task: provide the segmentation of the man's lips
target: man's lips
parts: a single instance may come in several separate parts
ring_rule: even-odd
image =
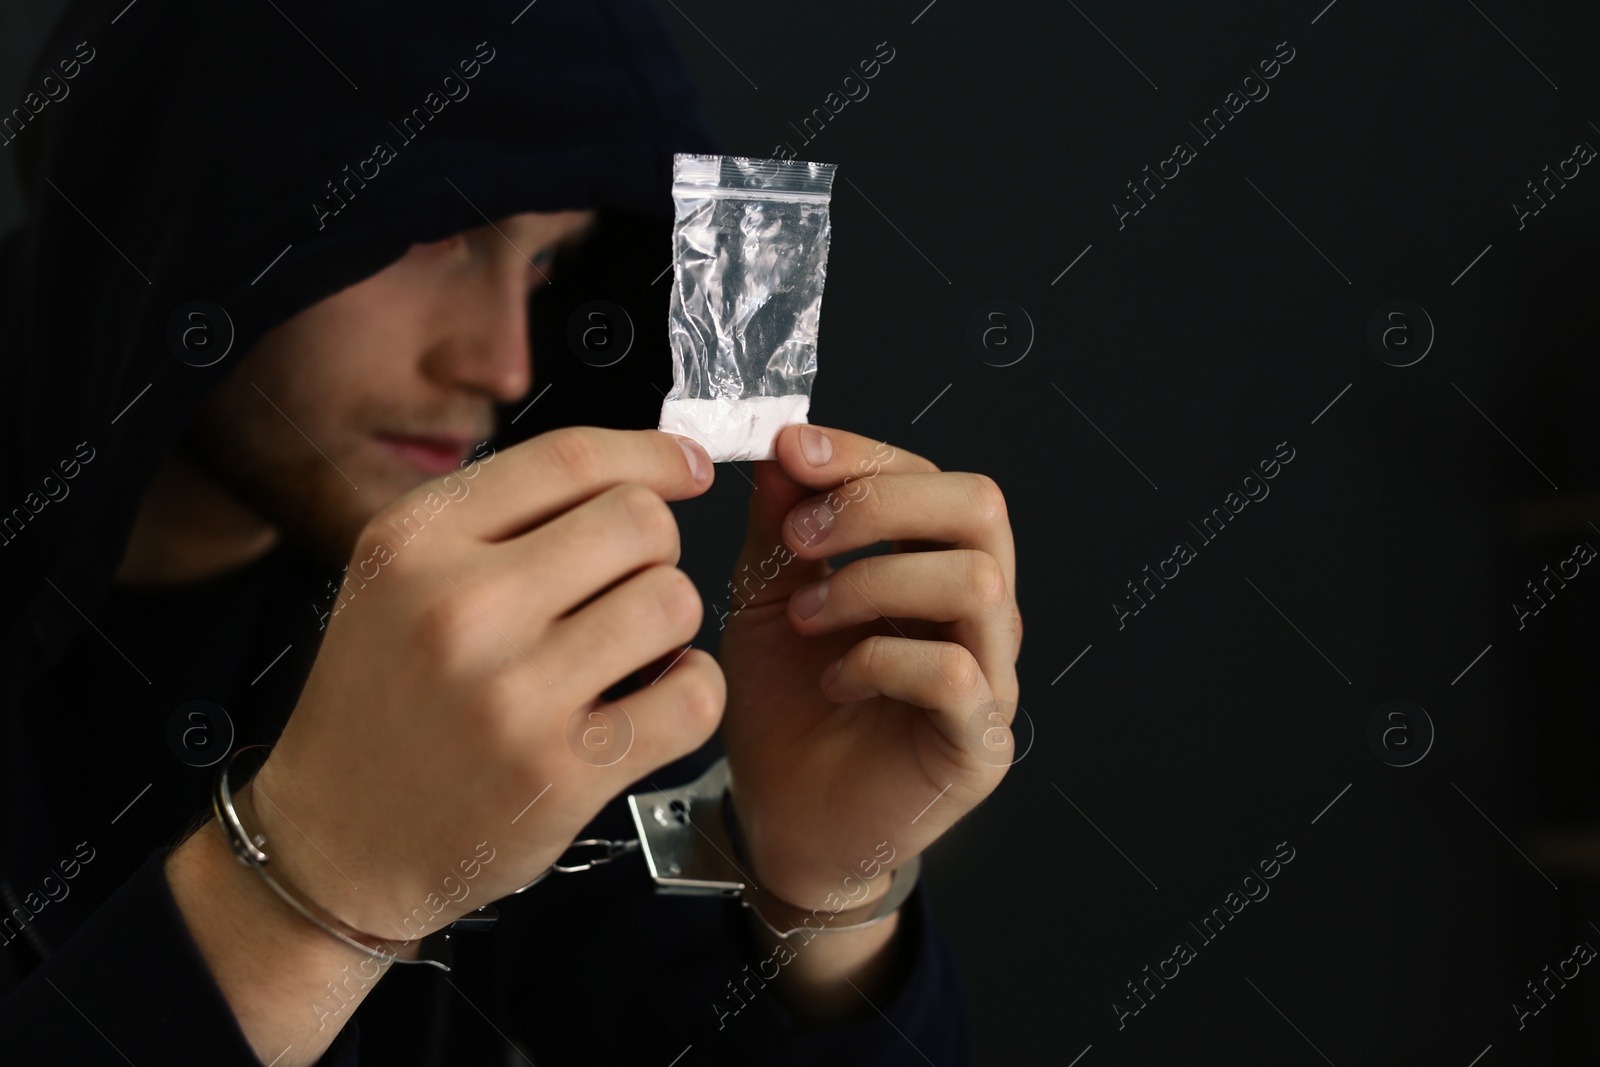
[[[474,438],[461,436],[435,435],[404,435],[380,433],[373,436],[375,440],[409,464],[431,476],[454,472],[466,454]]]

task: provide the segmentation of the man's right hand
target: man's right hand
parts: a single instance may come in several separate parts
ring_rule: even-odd
[[[662,432],[574,427],[545,433],[497,454],[468,483],[458,473],[426,483],[391,504],[364,528],[348,571],[350,599],[331,621],[299,702],[254,784],[255,830],[267,834],[273,869],[347,923],[370,934],[403,939],[417,935],[404,916],[433,916],[426,933],[524,885],[551,864],[600,809],[631,782],[703,745],[721,721],[726,685],[714,657],[699,649],[683,654],[658,682],[608,704],[598,694],[694,637],[704,609],[693,583],[677,566],[681,545],[668,501],[698,496],[712,483],[712,462],[698,446]],[[593,711],[631,727],[631,749],[608,767],[578,757],[568,739]],[[453,478],[471,489],[448,499],[442,487]]]

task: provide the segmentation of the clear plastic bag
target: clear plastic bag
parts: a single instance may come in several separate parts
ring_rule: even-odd
[[[664,400],[658,429],[696,439],[717,462],[773,459],[775,438],[784,425],[807,422],[812,382],[817,371],[816,344],[830,233],[829,204],[835,164],[677,153],[674,157],[673,287],[669,313],[669,337],[673,358],[673,387]]]

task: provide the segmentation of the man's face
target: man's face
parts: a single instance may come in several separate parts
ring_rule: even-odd
[[[185,454],[282,533],[335,567],[348,559],[359,531],[378,510],[419,483],[457,468],[494,430],[493,404],[518,401],[532,386],[527,317],[529,293],[547,280],[550,252],[558,242],[575,240],[592,221],[592,211],[519,215],[439,242],[415,246],[389,268],[314,305],[267,333],[215,390],[183,437]]]

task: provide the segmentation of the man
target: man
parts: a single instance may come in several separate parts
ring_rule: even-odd
[[[28,512],[0,549],[21,609],[6,635],[8,787],[0,885],[9,912],[0,1029],[25,1062],[525,1062],[906,1062],[965,1055],[954,964],[927,920],[924,887],[881,923],[779,942],[756,915],[784,926],[820,914],[854,926],[907,863],[997,785],[1004,763],[971,743],[1016,701],[1015,562],[1003,499],[993,482],[831,426],[785,428],[775,461],[756,464],[739,590],[717,657],[691,647],[704,607],[682,570],[671,502],[704,493],[714,470],[699,446],[652,430],[559,429],[495,448],[496,411],[530,393],[528,296],[560,275],[555,252],[583,244],[609,210],[659,210],[669,152],[715,147],[657,19],[645,6],[546,3],[494,20],[411,5],[279,17],[148,3],[71,8],[41,60],[91,37],[106,41],[66,99],[18,137],[31,223],[4,251],[15,300],[6,303],[5,395],[21,461],[7,487]],[[619,862],[516,894],[578,838],[631,836],[619,795],[696,776],[719,724],[735,783],[732,794],[753,908],[652,895],[642,869]],[[240,741],[274,746],[240,800],[279,877],[350,929],[416,943],[489,901],[501,901],[495,930],[458,936],[452,974],[384,963],[307,922],[233,858],[203,799],[213,767],[191,766],[190,700],[223,705]],[[122,129],[131,112],[205,139],[201,173]],[[183,330],[225,330],[214,310],[190,320],[183,299],[219,290],[240,351],[213,361]],[[589,722],[628,723],[626,754],[589,760],[571,738]],[[69,381],[51,348],[63,343],[94,361],[96,372]],[[155,273],[110,248],[80,243],[105,222]],[[99,151],[131,151],[114,183],[84,169]],[[831,571],[826,558],[883,541],[899,550]],[[365,148],[381,115],[400,116],[386,152]],[[93,316],[51,315],[94,293]]]

